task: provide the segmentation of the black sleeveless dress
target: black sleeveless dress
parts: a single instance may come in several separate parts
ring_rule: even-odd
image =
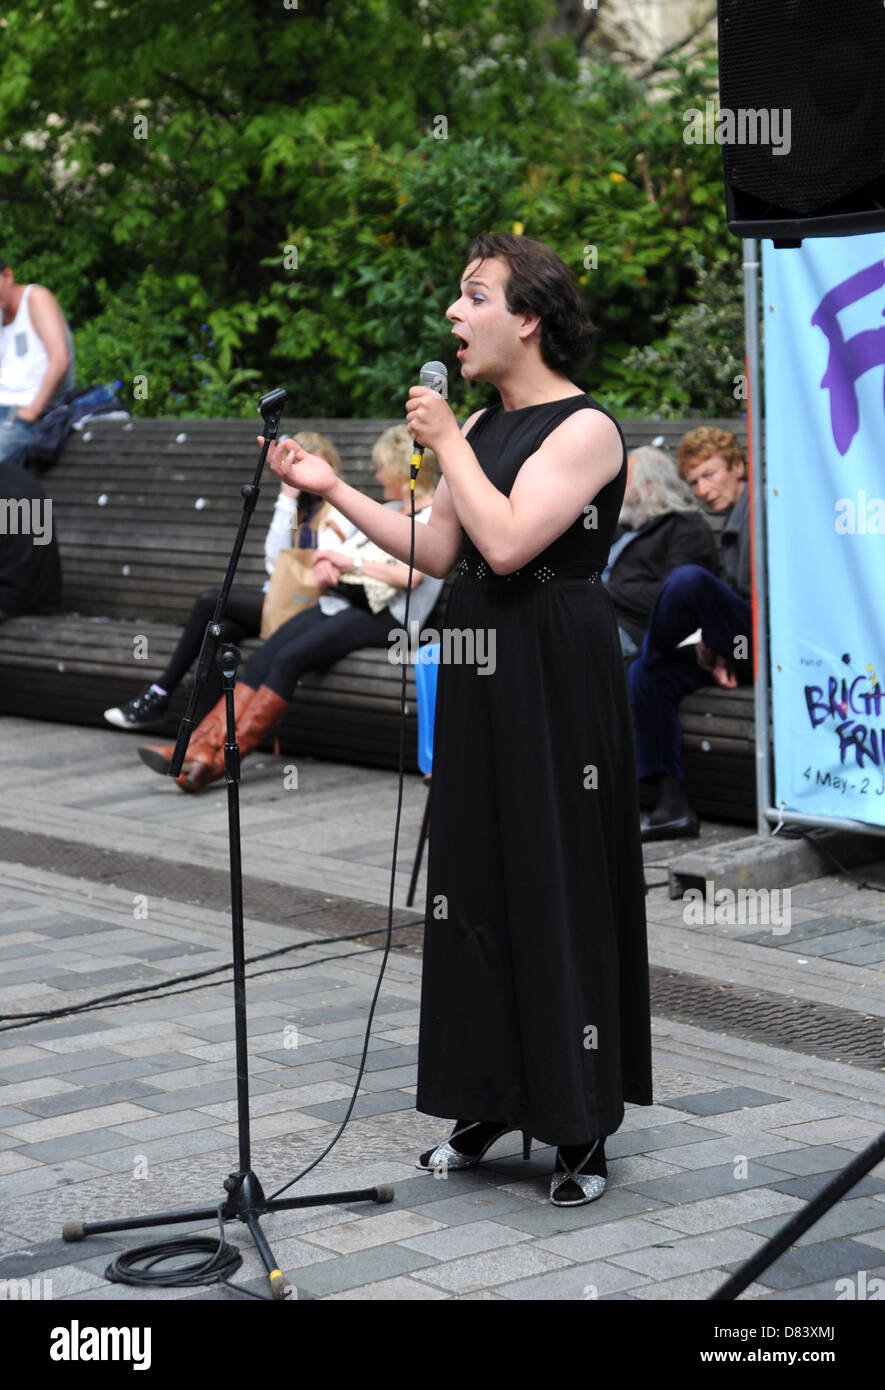
[[[497,577],[462,529],[461,551],[446,613],[445,630],[485,631],[473,664],[440,661],[431,788],[429,859],[416,1108],[447,1119],[497,1120],[528,1129],[540,1142],[573,1145],[615,1132],[623,1119],[625,1102],[652,1105],[650,1017],[644,888],[632,727],[617,624],[599,575],[606,562],[626,487],[626,449],[620,471],[567,530],[514,576]],[[506,412],[500,404],[485,411],[467,436],[486,476],[508,496],[521,466],[554,428],[579,408],[602,408],[582,395]],[[470,648],[453,640],[450,655]]]

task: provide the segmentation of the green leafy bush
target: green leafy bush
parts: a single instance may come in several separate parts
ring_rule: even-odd
[[[742,354],[741,283],[734,271],[737,243],[725,230],[719,146],[685,145],[683,113],[716,90],[714,54],[682,64],[655,98],[610,63],[581,70],[569,42],[544,36],[545,4],[530,0],[392,2],[388,0],[304,0],[269,21],[259,1],[115,0],[111,7],[56,0],[50,20],[34,23],[33,5],[13,2],[6,12],[0,60],[0,251],[23,278],[47,283],[59,296],[74,329],[80,383],[120,378],[134,413],[221,416],[251,412],[259,392],[281,382],[290,389],[293,413],[317,416],[396,415],[423,359],[439,355],[458,371],[444,313],[456,292],[468,241],[478,230],[517,228],[554,246],[580,277],[599,328],[597,356],[581,384],[623,413],[725,413],[730,367]],[[464,413],[488,394],[457,385],[452,402]]]

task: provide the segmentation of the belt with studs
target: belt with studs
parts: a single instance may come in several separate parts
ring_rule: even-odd
[[[584,561],[560,561],[555,568],[545,563],[528,565],[507,575],[497,575],[483,557],[461,556],[456,565],[455,572],[458,577],[501,583],[522,583],[577,582],[582,580],[595,584],[601,582],[602,568],[590,569]]]

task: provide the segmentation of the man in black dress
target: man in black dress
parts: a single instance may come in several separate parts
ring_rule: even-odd
[[[606,1188],[605,1140],[623,1121],[625,1103],[653,1104],[646,928],[631,722],[615,615],[601,580],[627,481],[621,428],[576,382],[591,329],[575,278],[551,248],[510,234],[487,234],[472,243],[457,298],[447,311],[464,380],[495,386],[500,400],[472,416],[460,430],[448,403],[425,386],[410,389],[406,423],[416,441],[434,450],[443,473],[429,525],[416,528],[414,566],[440,579],[458,562],[445,619],[454,630],[496,630],[499,659],[494,674],[481,675],[467,662],[442,664],[439,674],[430,856],[416,1106],[430,1116],[458,1116],[451,1136],[418,1159],[424,1170],[474,1166],[503,1133],[521,1128],[526,1151],[532,1136],[558,1149],[549,1200],[560,1206],[596,1200]],[[324,496],[389,553],[407,559],[411,528],[407,517],[385,512],[295,445],[271,455],[271,465],[286,481]]]

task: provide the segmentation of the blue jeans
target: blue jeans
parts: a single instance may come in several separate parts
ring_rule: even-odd
[[[28,444],[33,426],[33,422],[21,419],[17,414],[19,407],[12,405],[0,405],[0,463],[4,463],[26,467]]]
[[[683,780],[681,727],[677,707],[682,696],[702,686],[715,684],[712,675],[698,665],[695,647],[681,648],[676,644],[700,627],[705,644],[728,659],[740,684],[753,683],[753,659],[732,659],[735,638],[741,634],[751,641],[752,615],[750,604],[701,566],[687,564],[672,571],[658,593],[640,655],[629,668],[628,684],[633,715],[638,780],[662,774]]]

